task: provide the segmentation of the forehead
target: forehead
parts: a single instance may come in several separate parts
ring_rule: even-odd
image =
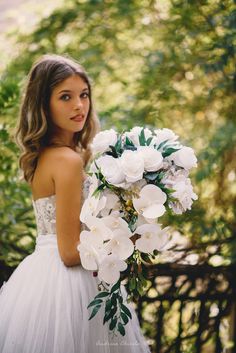
[[[89,87],[88,86],[87,83],[78,75],[72,75],[58,84],[54,89],[55,93],[59,92],[62,90],[72,90],[70,91],[77,90],[82,90]]]

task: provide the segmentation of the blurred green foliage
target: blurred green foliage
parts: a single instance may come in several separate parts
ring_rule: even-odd
[[[236,132],[235,109],[236,76],[235,69],[235,40],[236,6],[234,0],[164,0],[160,1],[144,0],[125,1],[67,0],[63,6],[53,11],[52,15],[42,19],[31,34],[16,33],[18,56],[7,63],[5,71],[1,74],[0,91],[0,137],[1,141],[0,186],[1,219],[0,228],[0,259],[6,266],[15,266],[19,261],[33,250],[36,232],[30,190],[28,186],[18,180],[18,162],[19,152],[12,139],[12,135],[18,114],[21,88],[27,74],[34,60],[44,53],[70,54],[84,66],[92,79],[96,106],[103,128],[113,127],[120,131],[136,125],[142,125],[171,128],[179,135],[182,142],[194,148],[199,160],[198,168],[192,175],[194,185],[199,197],[192,210],[181,216],[167,216],[165,221],[183,234],[190,237],[201,261],[207,261],[216,254],[222,256],[222,263],[228,263],[236,259],[236,216],[235,212],[236,196]]]

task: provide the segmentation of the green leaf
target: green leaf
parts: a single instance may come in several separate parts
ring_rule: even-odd
[[[148,138],[146,144],[147,142],[147,146],[149,146],[153,138],[154,137],[150,137]]]
[[[96,299],[92,301],[87,307],[88,308],[101,303],[103,302],[102,299]]]
[[[169,148],[167,148],[162,154],[164,158],[169,156],[173,153],[179,150],[180,149],[176,149],[171,147]]]
[[[145,138],[144,127],[141,131],[140,135],[139,136],[139,142],[141,146],[145,146],[146,144],[146,139]]]
[[[114,317],[111,321],[111,322],[109,326],[109,330],[111,330],[112,331],[115,327],[117,323],[117,317]]]
[[[152,264],[153,264],[150,258],[149,259],[149,255],[145,253],[141,253],[140,257],[141,255],[141,260],[142,260],[147,263]]]
[[[131,146],[135,147],[132,141],[126,136],[125,143],[127,146]]]
[[[130,277],[132,278],[129,280],[129,288],[131,291],[136,288],[136,279],[134,277]]]
[[[125,325],[127,324],[129,320],[127,315],[123,312],[121,312],[121,317]]]
[[[164,141],[157,146],[159,147],[155,148],[158,150],[162,148],[169,140],[166,140]]]
[[[113,294],[111,298],[112,305],[115,306],[117,305],[117,296]]]
[[[141,274],[143,273],[138,273],[138,277],[143,287],[146,286],[147,282],[146,278]]]
[[[121,137],[119,137],[115,145],[115,147],[116,151],[120,153],[122,148],[122,142]]]
[[[118,325],[118,330],[123,337],[125,334],[125,330],[123,325],[121,325],[123,324],[119,322]]]
[[[109,145],[110,148],[112,152],[112,154],[115,158],[119,158],[117,157],[119,156],[115,147],[111,145]],[[110,153],[106,153],[109,154],[110,156]]]
[[[144,293],[144,291],[142,283],[139,281],[137,285],[137,290],[141,297]]]
[[[123,303],[123,297],[120,295],[118,295],[118,299],[119,303],[123,304],[121,303]]]
[[[129,309],[127,308],[129,307],[127,307],[123,304],[120,305],[122,311],[127,315],[131,318],[129,319],[132,319],[132,315]]]
[[[114,307],[113,307],[109,313],[107,311],[107,314],[106,312],[103,320],[103,324],[105,324],[105,322],[111,319],[116,314],[117,310],[117,306],[116,306]]]
[[[109,296],[109,294],[111,293],[107,292],[103,291],[105,292],[101,292],[95,296],[96,300],[98,298],[103,298]]]
[[[144,179],[147,179],[151,181],[153,181],[158,178],[158,173],[156,172],[147,172],[149,173],[145,173],[144,177],[146,178]]]
[[[89,317],[89,321],[90,320],[96,315],[98,311],[101,307],[101,303],[100,305],[95,306],[92,311],[91,316]]]
[[[120,280],[117,280],[119,281],[115,283],[111,289],[110,293],[112,293],[116,291],[116,290],[120,288]]]

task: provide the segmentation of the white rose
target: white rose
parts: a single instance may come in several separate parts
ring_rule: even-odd
[[[142,179],[144,171],[144,161],[140,154],[137,151],[125,150],[119,159],[120,159],[120,163],[122,171],[125,175],[127,183],[128,182],[134,182],[139,180]]]
[[[150,146],[139,146],[138,149],[138,151],[141,155],[144,161],[144,169],[149,172],[156,171],[162,168],[163,162],[163,158],[161,153],[152,147]]]
[[[185,147],[185,146],[179,150],[171,154],[168,158],[168,159],[173,161],[176,165],[182,167],[187,170],[197,166],[197,159],[196,157],[193,149],[189,147]]]
[[[158,146],[163,142],[167,140],[172,143],[176,141],[178,139],[178,135],[175,134],[172,130],[165,128],[161,129],[156,129],[154,130],[155,136],[154,136],[152,141],[151,144],[155,144]]]
[[[139,135],[140,135],[143,128],[139,126],[137,126],[133,128],[128,132],[126,132],[125,131],[124,136],[127,136],[134,144],[134,145],[138,146],[140,145],[139,140]],[[152,133],[150,129],[146,128],[144,128],[144,130],[145,138],[147,139],[152,136]]]
[[[101,169],[101,171],[108,183],[110,183],[114,185],[117,185],[121,183],[125,180],[125,176],[121,168],[121,164],[119,159],[108,155],[106,155],[99,158],[98,158],[96,163]]]
[[[113,129],[109,129],[111,130],[105,130],[98,133],[94,138],[91,145],[92,150],[93,154],[94,155],[98,153],[103,153],[108,150],[109,150],[109,145],[115,145],[117,141],[117,134],[115,130]]]

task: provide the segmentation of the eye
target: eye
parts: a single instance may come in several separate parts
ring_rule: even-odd
[[[84,99],[85,98],[89,97],[89,94],[86,92],[82,93],[82,97],[83,96],[85,95]]]
[[[64,94],[59,98],[64,101],[68,101],[70,99],[70,95],[66,94]]]

